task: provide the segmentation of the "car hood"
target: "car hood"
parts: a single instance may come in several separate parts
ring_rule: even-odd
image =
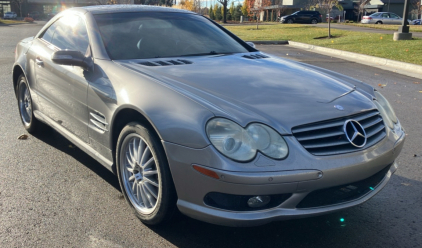
[[[331,76],[324,72],[319,71],[314,67],[283,59],[271,57],[254,59],[245,57],[245,54],[233,54],[235,55],[196,57],[182,57],[191,64],[160,66],[147,66],[138,64],[147,60],[127,61],[116,62],[133,70],[147,75],[161,83],[196,101],[209,109],[217,116],[229,118],[243,126],[253,122],[259,122],[267,124],[275,128],[281,133],[291,133],[291,128],[300,125],[354,114],[374,108],[370,95],[358,88],[354,91],[355,84],[347,82],[343,79]],[[343,110],[337,110],[336,105],[342,106]],[[152,59],[148,61],[160,61],[159,59]],[[167,61],[170,59],[162,59],[161,61]]]

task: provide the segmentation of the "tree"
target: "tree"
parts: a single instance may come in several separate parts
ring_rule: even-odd
[[[414,19],[421,19],[422,10],[421,1],[419,0],[411,0],[411,4],[412,10],[409,12],[414,16],[416,16],[416,18],[411,18]]]
[[[254,15],[256,18],[256,29],[258,29],[259,19],[259,17],[260,13],[264,11],[266,7],[270,6],[271,5],[271,1],[269,0],[247,0],[248,9],[250,10],[249,15],[252,19]]]
[[[247,16],[248,16],[250,11],[248,5],[249,7],[248,2],[248,0],[244,0],[241,10],[242,15],[246,17]]]
[[[222,10],[220,5],[219,7],[218,5],[217,10],[215,13],[215,19],[219,20],[220,22],[223,18],[223,15]]]
[[[235,11],[236,8],[235,7],[234,2],[231,2],[230,9],[229,7],[229,12],[232,18],[233,19],[234,19]]]
[[[24,17],[22,15],[22,9],[24,2],[24,0],[11,0],[11,4],[13,4],[19,9],[20,17]]]
[[[336,7],[341,11],[343,10],[343,7],[339,4],[338,0],[320,0],[317,6],[318,7],[325,10],[327,12],[328,16],[328,38],[331,38],[331,21],[330,14],[333,8]]]
[[[227,7],[230,0],[217,0],[222,6],[222,15],[223,23],[227,23]]]
[[[355,5],[355,13],[357,13],[357,21],[359,22],[363,16],[365,9],[365,5],[366,5],[371,1],[369,0],[360,0],[357,3],[356,7]]]
[[[195,1],[193,0],[181,0],[179,3],[182,9],[188,10],[190,11],[194,11],[196,10]]]
[[[242,5],[240,4],[238,4],[235,9],[235,11],[233,17],[235,21],[240,21],[241,11]]]
[[[215,16],[214,11],[212,6],[210,6],[209,13],[209,17],[211,20],[215,20]]]

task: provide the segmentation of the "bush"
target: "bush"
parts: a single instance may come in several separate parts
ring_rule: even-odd
[[[25,17],[24,20],[24,22],[32,22],[35,20],[33,18],[29,17]]]

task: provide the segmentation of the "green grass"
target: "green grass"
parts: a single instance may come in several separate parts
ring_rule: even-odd
[[[422,65],[422,39],[415,39],[407,41],[393,41],[393,35],[380,34],[374,33],[357,32],[335,29],[331,29],[331,34],[337,37],[332,39],[315,39],[313,38],[327,36],[328,32],[328,28],[322,28],[311,26],[292,24],[280,24],[276,25],[261,25],[257,31],[254,26],[227,26],[225,27],[245,41],[262,40],[286,40],[300,42],[325,47],[353,52],[385,58],[405,62]]]
[[[382,25],[376,24],[370,24],[352,23],[340,23],[343,25],[348,25],[362,27],[379,29],[388,30],[393,30],[397,31],[400,25],[386,25],[380,24]],[[422,32],[422,25],[409,25],[410,29],[410,32]]]
[[[6,25],[15,24],[21,24],[28,23],[28,22],[13,20],[6,20],[0,19],[0,24],[8,24]]]

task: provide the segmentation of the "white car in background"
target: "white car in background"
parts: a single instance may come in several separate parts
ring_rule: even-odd
[[[403,19],[401,17],[394,13],[388,12],[377,12],[367,16],[363,16],[362,20],[361,21],[362,24],[390,24],[399,25],[401,24]]]
[[[3,17],[3,19],[15,19],[17,18],[17,14],[14,12],[6,12]]]

